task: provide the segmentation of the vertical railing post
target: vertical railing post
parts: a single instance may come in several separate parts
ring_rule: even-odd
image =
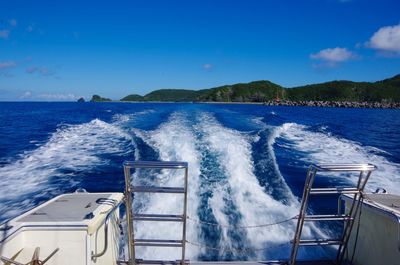
[[[186,242],[186,231],[187,213],[187,208],[188,190],[188,168],[186,165],[184,176],[184,190],[185,188],[184,196],[183,223],[182,245],[182,259],[181,264],[184,265],[185,263]]]
[[[297,254],[299,246],[299,242],[301,237],[305,214],[306,214],[307,207],[309,195],[314,179],[316,173],[316,169],[313,169],[311,166],[308,170],[304,188],[300,211],[298,218],[297,223],[293,244],[291,255],[290,265],[294,265],[296,261]]]
[[[365,187],[372,172],[370,171],[360,171],[359,180],[358,178],[357,188],[360,192],[355,194],[352,203],[349,213],[350,218],[349,222],[346,223],[344,230],[342,241],[343,241],[342,245],[339,246],[337,257],[337,261],[340,265],[343,261],[344,257],[347,250],[348,242],[350,238],[351,232],[353,228],[355,220],[361,204],[362,202],[362,197],[364,190]],[[363,179],[363,175],[366,173],[364,180]],[[357,221],[360,222],[360,220]]]
[[[130,178],[131,180],[130,166],[126,165],[124,165],[125,185],[125,190],[126,212],[127,225],[128,239],[128,251],[129,257],[128,264],[131,265],[135,265],[136,261],[135,258],[135,249],[133,239],[134,241],[134,231],[132,213],[132,202],[131,183]]]

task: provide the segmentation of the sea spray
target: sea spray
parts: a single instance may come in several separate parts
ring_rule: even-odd
[[[3,220],[20,213],[34,206],[37,198],[41,197],[50,198],[63,193],[63,187],[67,187],[71,190],[73,187],[77,187],[79,183],[76,178],[80,172],[93,168],[107,165],[109,161],[101,156],[105,154],[123,156],[131,152],[131,141],[130,136],[118,127],[100,120],[95,119],[89,122],[77,125],[64,125],[51,135],[47,142],[35,149],[31,151],[26,152],[17,160],[0,168],[0,190],[5,191],[0,193],[0,207],[1,217]],[[52,185],[48,184],[53,178],[54,180]]]
[[[364,146],[357,142],[334,136],[327,132],[317,132],[309,130],[308,126],[294,123],[284,123],[279,130],[279,137],[287,141],[281,144],[282,148],[294,149],[303,152],[304,156],[299,156],[299,159],[308,163],[372,163],[378,166],[377,170],[373,172],[366,187],[367,191],[373,191],[379,187],[383,187],[389,192],[400,194],[400,180],[398,177],[400,174],[400,168],[399,164],[393,163],[386,159],[383,155],[385,152],[374,147]],[[336,175],[329,175],[333,182],[332,178],[346,180],[344,175]],[[354,175],[350,180],[354,183],[357,181]]]

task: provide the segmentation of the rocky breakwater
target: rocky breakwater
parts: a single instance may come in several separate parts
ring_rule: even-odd
[[[264,102],[264,105],[271,106],[297,106],[320,107],[327,107],[348,108],[377,108],[400,109],[400,102],[362,102],[340,101],[301,101],[279,100],[272,100]]]

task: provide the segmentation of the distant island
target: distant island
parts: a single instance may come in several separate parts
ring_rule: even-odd
[[[263,103],[267,105],[308,106],[349,107],[399,108],[400,108],[400,74],[382,81],[372,82],[334,81],[289,88],[284,87],[269,81],[256,81],[248,83],[240,83],[199,90],[173,89],[162,89],[153,91],[143,96],[136,94],[132,94],[115,101],[128,102],[190,102],[253,103]],[[93,95],[91,102],[108,102],[113,100],[96,95]]]
[[[111,102],[112,100],[108,98],[104,98],[99,96],[100,95],[93,95],[90,101],[93,102]]]

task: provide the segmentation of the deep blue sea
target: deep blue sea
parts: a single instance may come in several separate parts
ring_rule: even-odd
[[[243,229],[237,226],[269,224],[290,218],[298,213],[307,168],[311,163],[368,162],[377,165],[379,170],[374,172],[367,187],[371,191],[381,187],[400,195],[400,110],[319,108],[297,107],[274,107],[258,105],[220,104],[80,103],[13,103],[1,102],[0,107],[0,222],[17,215],[57,195],[83,188],[90,192],[123,191],[124,183],[122,164],[124,160],[175,160],[189,162],[189,206],[188,241],[213,248],[201,248],[188,244],[188,257],[194,260],[259,260],[284,258],[289,256],[295,225],[294,221],[259,228]],[[135,197],[135,211],[179,214],[182,205],[180,196],[159,195]],[[178,238],[181,227],[170,223],[138,223],[136,227],[137,238],[166,237]],[[180,177],[166,172],[159,172],[152,175],[146,174],[133,176],[134,181],[169,186],[179,185]],[[310,211],[317,213],[335,213],[337,209],[337,197],[321,197],[311,201]],[[304,237],[335,235],[340,224],[317,224],[305,225]],[[355,182],[356,176],[340,175],[327,175],[318,177],[315,184],[321,187],[329,185],[349,185]],[[178,250],[138,248],[138,258],[179,258]],[[318,258],[330,254],[330,249],[302,250],[300,256]],[[203,225],[196,223],[194,219],[219,225]]]

